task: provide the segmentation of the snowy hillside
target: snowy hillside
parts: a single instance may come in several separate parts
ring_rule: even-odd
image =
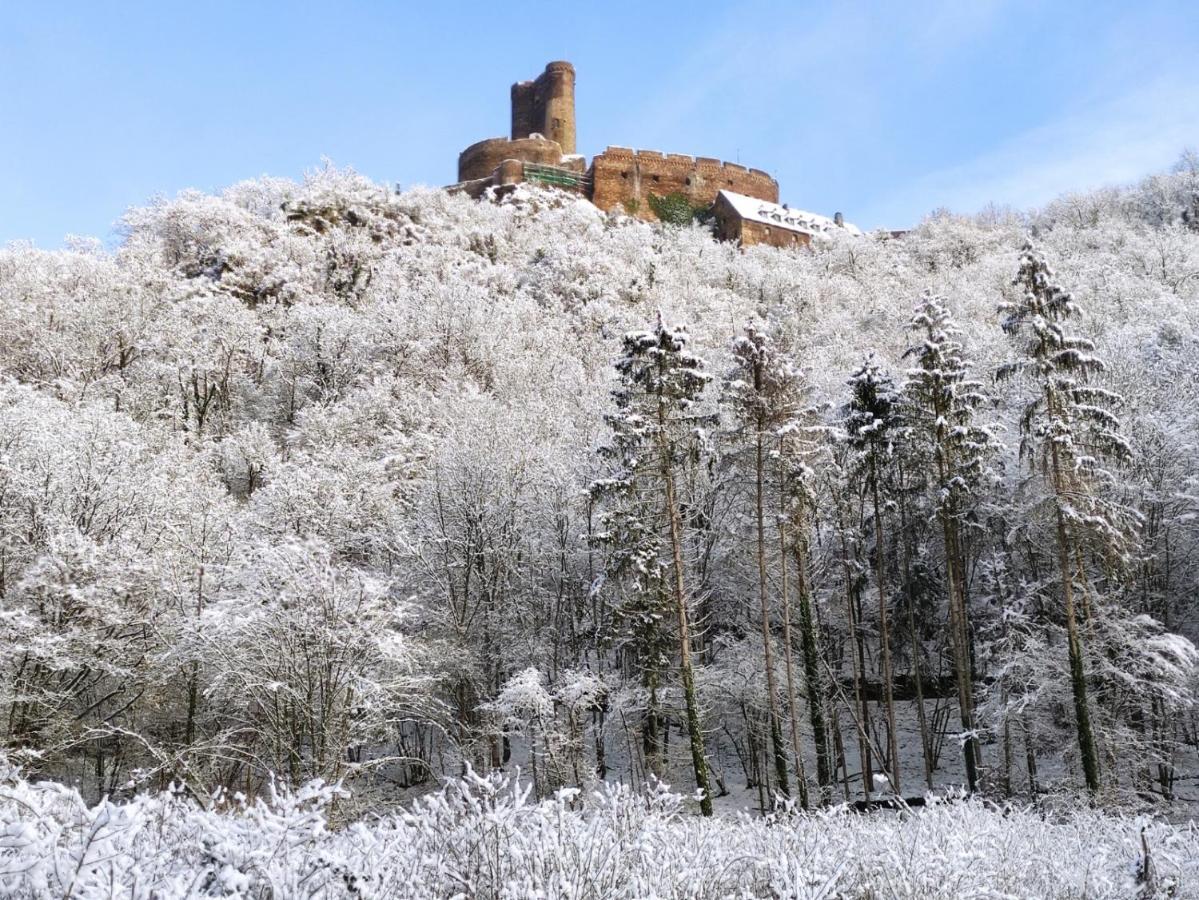
[[[300,184],[266,179],[131,210],[115,251],[81,240],[71,250],[0,249],[0,709],[7,762],[21,768],[1,789],[3,884],[61,894],[81,822],[124,817],[116,859],[155,857],[159,896],[184,896],[196,877],[214,894],[262,878],[376,878],[445,892],[510,882],[512,895],[617,896],[561,883],[622,873],[628,895],[686,896],[687,872],[724,860],[701,896],[820,896],[893,879],[896,895],[970,894],[1126,896],[1140,858],[1140,821],[1090,812],[1034,813],[1078,800],[1179,821],[1199,798],[1195,698],[1199,605],[1199,161],[1185,156],[1176,169],[1128,189],[1065,197],[1035,214],[935,215],[904,237],[838,235],[814,251],[738,250],[701,227],[651,227],[557,193],[523,189],[498,205],[421,189],[398,194],[348,172],[323,169]],[[412,819],[395,809],[465,773],[520,769],[534,804],[504,813],[504,873],[439,829],[481,829],[475,799],[433,799]],[[1006,817],[978,800],[935,807],[909,820],[836,814],[774,828],[759,816],[785,797],[809,807],[965,788],[1020,807]],[[339,827],[370,811],[388,816],[333,832],[293,806],[233,814],[215,809],[317,779],[348,791],[330,808]],[[1152,822],[1162,873],[1195,892],[1195,830]],[[649,792],[659,776],[689,798],[670,816],[635,799],[588,801],[593,790]],[[268,854],[261,826],[298,828],[299,863]],[[165,875],[159,833],[187,864]],[[559,860],[546,870],[559,843],[600,861]]]

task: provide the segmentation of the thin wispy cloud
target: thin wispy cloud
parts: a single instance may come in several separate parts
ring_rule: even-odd
[[[1199,143],[1199,81],[1163,76],[1106,101],[1071,113],[1058,120],[1024,131],[994,149],[965,162],[928,173],[884,197],[865,210],[862,217],[876,223],[892,222],[904,224],[903,219],[919,203],[927,210],[943,206],[959,212],[973,212],[992,204],[1026,208],[1041,205],[1064,192],[1131,182],[1148,173],[1166,168],[1184,148]]]
[[[939,205],[968,210],[993,202],[1023,206],[1096,184],[1133,180],[1168,165],[1186,145],[1199,144],[1199,70],[1195,65],[1199,26],[1192,0],[1054,0],[911,0],[901,4],[763,0],[678,6],[613,0],[584,29],[529,29],[530,14],[483,29],[463,28],[471,13],[459,4],[403,9],[381,2],[353,4],[332,15],[275,1],[250,4],[221,0],[223,32],[194,31],[186,7],[148,3],[118,23],[97,4],[79,6],[66,19],[25,3],[0,38],[0,121],[12,124],[12,139],[0,143],[0,241],[29,237],[53,245],[65,232],[104,234],[126,206],[189,186],[215,187],[263,172],[295,178],[326,155],[384,182],[446,184],[455,178],[457,152],[472,142],[507,129],[507,85],[536,73],[547,59],[570,58],[578,70],[579,150],[591,157],[609,143],[723,158],[764,169],[778,179],[783,201],[825,214],[840,210],[861,226],[908,225]],[[352,66],[313,51],[325,44],[354,46]],[[177,47],[162,34],[187,34]]]

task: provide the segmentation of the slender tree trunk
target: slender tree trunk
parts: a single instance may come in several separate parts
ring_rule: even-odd
[[[838,709],[835,706],[832,710],[832,731],[836,760],[841,770],[842,776],[843,795],[846,802],[850,800],[851,793],[850,789],[847,756],[840,728]]]
[[[870,458],[872,495],[874,508],[876,551],[876,578],[878,591],[880,644],[884,698],[888,730],[888,752],[891,764],[891,787],[896,794],[901,794],[900,765],[893,688],[893,675],[885,584],[884,533],[878,483],[878,474],[874,450]]]
[[[661,474],[665,489],[666,514],[669,522],[672,557],[672,586],[679,628],[680,671],[685,702],[691,753],[697,789],[701,792],[701,813],[705,816],[713,815],[713,805],[691,662],[691,642],[684,581],[681,527],[675,493],[674,479],[668,447],[659,445]],[[660,433],[665,427],[665,411],[663,403],[659,400],[658,413]]]
[[[1057,512],[1057,530],[1059,549],[1059,559],[1063,588],[1068,646],[1069,663],[1080,753],[1086,785],[1091,794],[1097,792],[1100,786],[1098,755],[1089,714],[1084,656],[1076,618],[1073,594],[1072,575],[1069,564],[1067,545],[1068,538],[1063,515],[1059,508]]]
[[[800,524],[805,533],[797,535],[794,552],[797,570],[797,591],[800,609],[800,626],[809,714],[817,756],[817,777],[823,793],[827,792],[833,781],[828,734],[826,723],[826,705],[820,668],[820,653],[807,578],[807,554],[806,523],[801,519]]]
[[[913,676],[915,683],[918,722],[920,731],[924,772],[926,785],[929,790],[933,789],[933,767],[932,751],[924,700],[921,654],[922,650],[916,632],[912,607],[909,602],[908,615],[908,624],[910,645],[913,656]]]
[[[1098,754],[1089,712],[1084,654],[1076,616],[1071,565],[1071,544],[1061,507],[1064,489],[1057,445],[1051,444],[1052,482],[1056,497],[1056,525],[1059,568],[1062,585],[1068,644],[1069,663],[1079,746],[1085,781],[1089,792],[1096,793],[1100,786]],[[1047,404],[1050,417],[1056,417],[1058,413],[1055,399],[1051,392]]]
[[[1004,771],[1003,786],[1005,796],[1011,797],[1012,793],[1012,743],[1010,723],[1005,716],[1003,727],[1003,755]],[[1006,690],[1001,690],[1001,700],[1006,706],[1007,698]]]
[[[1028,780],[1030,798],[1035,802],[1039,789],[1038,784],[1036,759],[1035,750],[1031,741],[1030,730],[1026,719],[1022,716],[1020,720],[1022,734],[1024,739],[1026,772]]]
[[[973,669],[971,665],[969,637],[964,585],[964,561],[961,551],[958,530],[957,512],[952,497],[947,497],[939,510],[946,558],[946,576],[949,599],[950,630],[961,727],[966,738],[962,744],[968,790],[972,793],[978,789],[978,766],[981,755],[975,729],[973,694]],[[937,424],[935,434],[938,481],[942,491],[949,491],[954,465],[944,431],[944,425]],[[938,424],[947,420],[948,414],[939,401],[934,401],[934,410]]]
[[[661,731],[657,691],[658,673],[654,671],[649,674],[649,704],[641,726],[642,749],[648,772],[658,779],[663,776]]]
[[[763,431],[764,425],[760,416],[757,425],[755,467],[756,471],[755,502],[761,629],[763,644],[763,653],[767,691],[767,708],[770,736],[778,789],[785,796],[790,796],[786,757],[778,708],[778,698],[774,671],[772,642],[770,631],[764,517],[764,449]],[[794,749],[799,752],[798,742]]]
[[[809,807],[808,787],[802,759],[799,733],[797,695],[795,684],[791,619],[791,609],[788,578],[786,527],[780,517],[779,526],[781,583],[780,588],[784,635],[784,648],[788,709],[793,753],[795,758],[796,775],[801,805],[805,810]],[[818,781],[823,789],[827,763],[821,759],[820,737],[813,735],[817,745],[818,771]]]
[[[962,742],[968,789],[972,793],[977,790],[978,775],[977,766],[978,755],[973,713],[972,669],[970,665],[968,639],[958,566],[958,548],[950,514],[943,511],[942,522],[946,553],[947,580],[950,598],[950,629],[953,642],[953,652],[960,721],[965,740]]]
[[[859,754],[862,773],[864,799],[869,800],[871,796],[873,772],[870,745],[866,731],[868,719],[868,705],[862,689],[862,674],[864,663],[862,641],[855,609],[855,601],[851,567],[843,531],[841,536],[842,550],[842,557],[846,587],[846,602],[848,622],[850,633],[850,648],[852,665],[854,705],[860,707],[862,714],[854,716],[857,725]]]
[[[924,700],[922,668],[922,647],[917,635],[915,624],[914,597],[912,589],[909,532],[904,495],[904,479],[902,467],[900,469],[901,497],[900,502],[903,560],[903,574],[907,599],[907,621],[912,659],[912,669],[917,707],[917,715],[921,742],[923,766],[926,786],[930,791],[933,787],[933,758]]]

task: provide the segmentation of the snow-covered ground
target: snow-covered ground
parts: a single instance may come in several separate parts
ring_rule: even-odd
[[[1037,810],[960,800],[936,804],[920,811],[859,815],[840,809],[818,814],[728,815],[703,820],[687,809],[687,799],[664,788],[645,796],[612,786],[585,796],[570,789],[537,804],[511,781],[471,777],[424,798],[409,811],[338,826],[339,791],[319,784],[250,803],[233,796],[208,811],[178,793],[141,796],[123,805],[86,805],[75,791],[56,784],[30,784],[10,772],[0,789],[0,893],[15,897],[129,898],[238,897],[502,898],[947,897],[1199,897],[1199,828],[1087,810]]]

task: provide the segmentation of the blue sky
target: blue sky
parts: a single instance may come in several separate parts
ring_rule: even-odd
[[[1169,166],[1186,146],[1199,146],[1199,1],[1115,3],[1104,0],[961,0],[957,2],[689,3],[625,2],[560,3],[230,2],[0,1],[0,244],[22,238],[53,248],[69,233],[113,239],[113,226],[127,207],[189,187],[211,190],[263,174],[298,178],[326,158],[387,182],[441,184],[454,181],[457,152],[477,139],[507,133],[509,83],[537,75],[549,59],[569,59],[576,65],[579,151],[591,157],[608,143],[726,158],[768,170],[779,179],[785,202],[827,214],[840,210],[863,227],[904,227],[938,206],[968,213],[992,203],[1028,207],[1070,190],[1131,181]]]

